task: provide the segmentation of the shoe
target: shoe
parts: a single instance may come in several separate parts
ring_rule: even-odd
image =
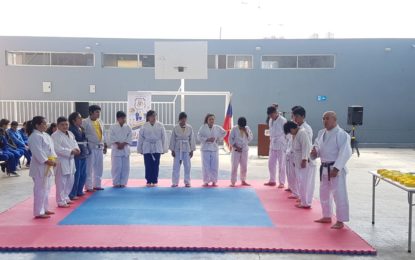
[[[35,219],[47,219],[51,217],[52,216],[44,214],[42,215],[35,216]]]
[[[185,184],[186,189],[187,188],[190,188],[192,186],[189,184]]]
[[[48,215],[54,215],[55,213],[56,212],[49,211],[45,211],[45,214]]]
[[[1,171],[4,172],[6,171],[6,165],[5,164],[1,164],[0,167],[1,165]]]
[[[58,205],[58,208],[68,208],[71,206],[67,204],[62,204],[64,205]]]
[[[283,191],[290,192],[291,192],[291,189],[289,188],[288,188]]]
[[[81,197],[85,195],[85,193],[76,194],[78,195],[76,196]]]
[[[229,187],[235,187],[235,184],[230,184]]]
[[[276,183],[274,182],[268,182],[263,184],[266,186],[276,186]]]
[[[18,177],[20,176],[21,175],[15,172],[8,172],[8,176],[17,177]]]
[[[125,185],[119,185],[120,188],[125,188],[127,186]]]
[[[213,187],[217,187],[218,186],[215,181],[214,183],[213,181],[212,186]]]
[[[171,187],[174,188],[179,186],[176,184],[172,184]]]
[[[243,186],[251,186],[251,185],[244,181],[242,181],[241,184]]]
[[[207,183],[205,183],[201,186],[204,187],[209,187],[209,184]]]
[[[73,200],[78,200],[80,198],[77,196],[75,196],[69,199]]]
[[[94,187],[95,192],[96,191],[100,191],[105,189],[101,187],[100,187]]]
[[[147,183],[146,186],[147,187],[152,187],[152,184],[151,183]]]
[[[280,189],[284,188],[285,187],[284,184],[279,184],[278,187]]]
[[[92,189],[87,189],[84,191],[89,192],[94,192],[96,190]]]
[[[74,202],[70,201],[65,202],[69,205],[74,204]]]

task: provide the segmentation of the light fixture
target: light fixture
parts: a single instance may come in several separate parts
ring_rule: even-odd
[[[91,50],[91,47],[89,46],[85,46],[86,51],[87,50]]]
[[[255,49],[256,51],[260,51],[262,49],[260,48],[262,47],[259,46],[255,47]]]
[[[387,47],[383,50],[386,52],[391,52],[392,49],[389,47]]]

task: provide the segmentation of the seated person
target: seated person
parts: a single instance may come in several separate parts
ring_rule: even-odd
[[[31,166],[30,165],[31,157],[31,153],[27,144],[27,141],[25,142],[22,136],[20,131],[17,129],[18,125],[18,122],[14,121],[11,123],[11,127],[7,130],[7,132],[14,143],[17,147],[18,149],[22,150],[27,161],[26,164],[27,167]]]
[[[15,143],[13,141],[7,131],[8,126],[10,122],[9,120],[5,119],[1,119],[0,122],[0,138],[5,138],[5,142],[6,150],[11,153],[12,153],[15,158],[16,167],[21,162],[19,161],[21,157],[22,157],[24,153],[23,149],[19,149]]]
[[[0,161],[4,161],[6,162],[1,164],[1,169],[4,173],[7,169],[7,175],[18,176],[20,175],[14,171],[16,171],[16,160],[14,154],[8,151],[7,148],[7,141],[4,135],[0,135]]]

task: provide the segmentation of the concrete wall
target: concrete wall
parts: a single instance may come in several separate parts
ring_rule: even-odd
[[[249,124],[256,134],[257,123],[264,123],[266,107],[272,103],[279,103],[281,110],[288,111],[294,105],[303,105],[307,110],[307,119],[316,133],[321,127],[321,114],[327,110],[335,110],[338,114],[340,125],[346,128],[347,109],[349,105],[364,105],[364,125],[357,130],[358,140],[363,143],[394,145],[409,145],[415,143],[415,122],[411,113],[415,98],[415,39],[342,39],[337,40],[208,40],[208,54],[249,54],[254,56],[254,70],[209,70],[208,80],[186,80],[186,91],[229,91],[233,93],[232,101],[235,120],[240,116],[246,116]],[[110,39],[23,37],[0,37],[0,99],[79,100],[126,100],[127,90],[177,90],[180,84],[179,80],[154,80],[154,69],[101,68],[101,53],[141,53],[150,54],[154,52],[154,40],[140,39]],[[90,46],[95,54],[96,62],[95,67],[88,68],[52,67],[21,67],[5,66],[5,50],[85,52],[85,46]],[[261,54],[336,54],[336,69],[295,69],[261,70]],[[198,129],[206,112],[213,112],[217,114],[218,123],[222,124],[224,109],[224,99],[216,97],[189,97],[185,103],[192,123]],[[51,81],[53,85],[53,93],[43,94],[41,88],[42,81]],[[89,94],[89,84],[95,84],[98,90],[95,94]],[[317,95],[326,95],[328,99],[324,102],[317,102]],[[387,53],[384,48],[392,48]]]

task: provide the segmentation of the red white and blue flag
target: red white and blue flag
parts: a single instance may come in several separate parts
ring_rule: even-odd
[[[231,147],[229,142],[229,138],[230,132],[233,126],[233,115],[231,101],[229,101],[229,102],[224,120],[223,127],[223,128],[227,133],[225,137],[224,138],[224,147],[225,147],[229,150],[227,151],[231,151]]]

